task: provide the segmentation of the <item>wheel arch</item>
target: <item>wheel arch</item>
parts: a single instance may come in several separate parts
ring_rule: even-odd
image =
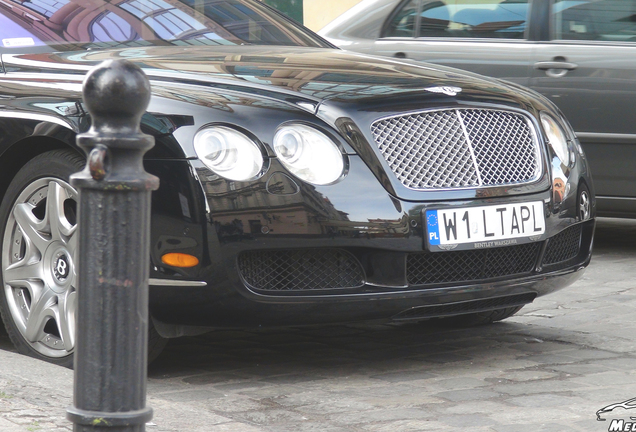
[[[83,156],[82,152],[76,147],[66,142],[56,138],[43,136],[31,136],[18,141],[5,150],[0,157],[0,164],[3,168],[0,172],[0,202],[3,200],[7,189],[12,180],[20,170],[27,162],[40,154],[53,150],[64,149],[70,149]]]

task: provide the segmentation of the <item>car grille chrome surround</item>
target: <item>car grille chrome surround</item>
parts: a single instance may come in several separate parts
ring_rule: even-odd
[[[543,243],[536,242],[512,246],[484,249],[444,252],[432,252],[412,253],[407,255],[407,280],[409,285],[420,285],[465,282],[481,281],[501,277],[505,277],[528,274],[534,270]]]
[[[348,252],[340,249],[294,249],[292,250],[248,251],[240,253],[238,260],[238,269],[245,282],[253,289],[271,292],[321,290],[335,289],[358,288],[363,286],[365,282],[364,272],[358,260]]]
[[[517,112],[491,109],[462,109],[423,112],[386,118],[375,121],[371,126],[372,133],[382,155],[401,183],[408,188],[419,190],[430,190],[460,188],[474,188],[524,184],[537,180],[541,174],[541,155],[537,132],[533,122],[526,116]]]

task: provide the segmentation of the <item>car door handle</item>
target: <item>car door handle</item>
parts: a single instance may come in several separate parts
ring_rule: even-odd
[[[538,62],[533,65],[535,69],[543,70],[556,69],[568,70],[572,70],[577,69],[578,65],[574,63],[558,61],[541,61],[543,62]]]

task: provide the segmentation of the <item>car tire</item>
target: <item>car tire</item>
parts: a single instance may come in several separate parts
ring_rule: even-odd
[[[76,276],[74,262],[77,245],[77,192],[69,183],[69,176],[85,167],[85,159],[76,152],[68,150],[53,150],[37,156],[23,166],[8,187],[0,207],[0,238],[2,242],[1,268],[0,313],[9,337],[20,353],[66,367],[72,367],[75,342],[75,314],[77,305]],[[166,343],[150,323],[149,328],[149,359],[158,356]]]
[[[440,318],[436,320],[436,323],[442,326],[451,327],[469,327],[485,325],[511,317],[524,307],[522,306],[517,306],[515,307],[505,308],[488,311],[467,314],[444,318]]]
[[[147,357],[148,355],[147,363],[149,364],[156,360],[158,356],[162,353],[167,344],[169,339],[163,337],[159,334],[154,326],[151,316],[148,321],[148,348]]]

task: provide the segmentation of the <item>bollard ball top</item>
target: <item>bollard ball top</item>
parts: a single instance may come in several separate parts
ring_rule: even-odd
[[[122,132],[130,129],[138,130],[140,118],[147,108],[150,98],[150,83],[141,68],[129,61],[119,59],[104,61],[89,72],[84,80],[83,89],[84,102],[93,119],[93,127],[97,129],[104,127],[111,127],[123,128]]]

